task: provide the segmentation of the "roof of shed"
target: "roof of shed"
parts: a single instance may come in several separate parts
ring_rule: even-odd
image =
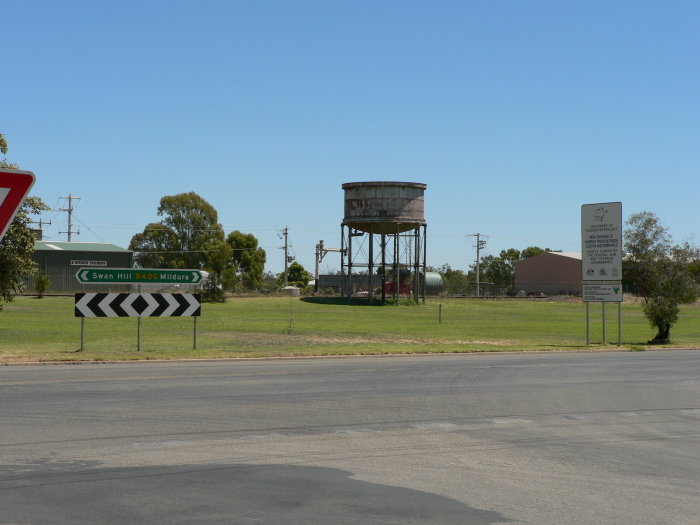
[[[557,252],[551,251],[549,252],[545,252],[554,255],[576,259],[581,260],[582,258],[582,254],[577,252]]]
[[[130,252],[130,250],[125,249],[110,243],[82,242],[43,241],[35,241],[35,250],[40,251],[60,251],[83,252],[120,252],[118,253]]]

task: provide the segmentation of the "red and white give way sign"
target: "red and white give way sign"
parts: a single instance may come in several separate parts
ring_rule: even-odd
[[[35,181],[35,176],[32,172],[0,168],[0,240],[2,240],[16,213],[24,201]]]

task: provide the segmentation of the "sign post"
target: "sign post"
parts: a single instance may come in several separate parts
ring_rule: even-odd
[[[618,345],[621,345],[621,304],[623,299],[622,282],[622,202],[611,202],[609,203],[587,204],[581,206],[582,269],[582,292],[583,300],[586,304],[586,332],[587,344],[590,344],[590,325],[589,302],[602,302],[603,342],[606,343],[606,327],[605,306],[607,302],[618,302]]]
[[[24,201],[35,181],[35,176],[32,172],[2,168],[0,171],[0,240],[2,240],[14,217],[20,207]]]
[[[197,294],[141,293],[141,284],[182,284],[199,285],[203,279],[203,273],[199,270],[107,268],[84,267],[77,270],[76,279],[83,284],[137,284],[138,293],[131,294],[125,293],[80,293],[75,295],[75,317],[81,317],[81,351],[84,346],[84,317],[137,317],[137,351],[141,351],[141,317],[157,317],[190,316],[194,317],[194,349],[197,344],[197,319],[201,311],[201,297]]]

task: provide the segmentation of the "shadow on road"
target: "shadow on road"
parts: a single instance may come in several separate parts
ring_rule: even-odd
[[[473,508],[447,497],[410,489],[366,482],[352,478],[349,472],[332,468],[279,465],[193,465],[165,467],[101,468],[82,463],[74,465],[64,463],[36,462],[31,465],[0,465],[0,495],[3,501],[0,522],[42,524],[197,523],[372,524],[396,523],[409,524],[484,524],[510,522],[499,513]]]

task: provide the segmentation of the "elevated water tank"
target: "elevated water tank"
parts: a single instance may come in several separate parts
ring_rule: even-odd
[[[345,200],[343,224],[363,232],[382,234],[395,234],[415,229],[426,224],[424,216],[424,192],[427,187],[424,183],[407,182],[375,181],[346,183],[342,185]]]

